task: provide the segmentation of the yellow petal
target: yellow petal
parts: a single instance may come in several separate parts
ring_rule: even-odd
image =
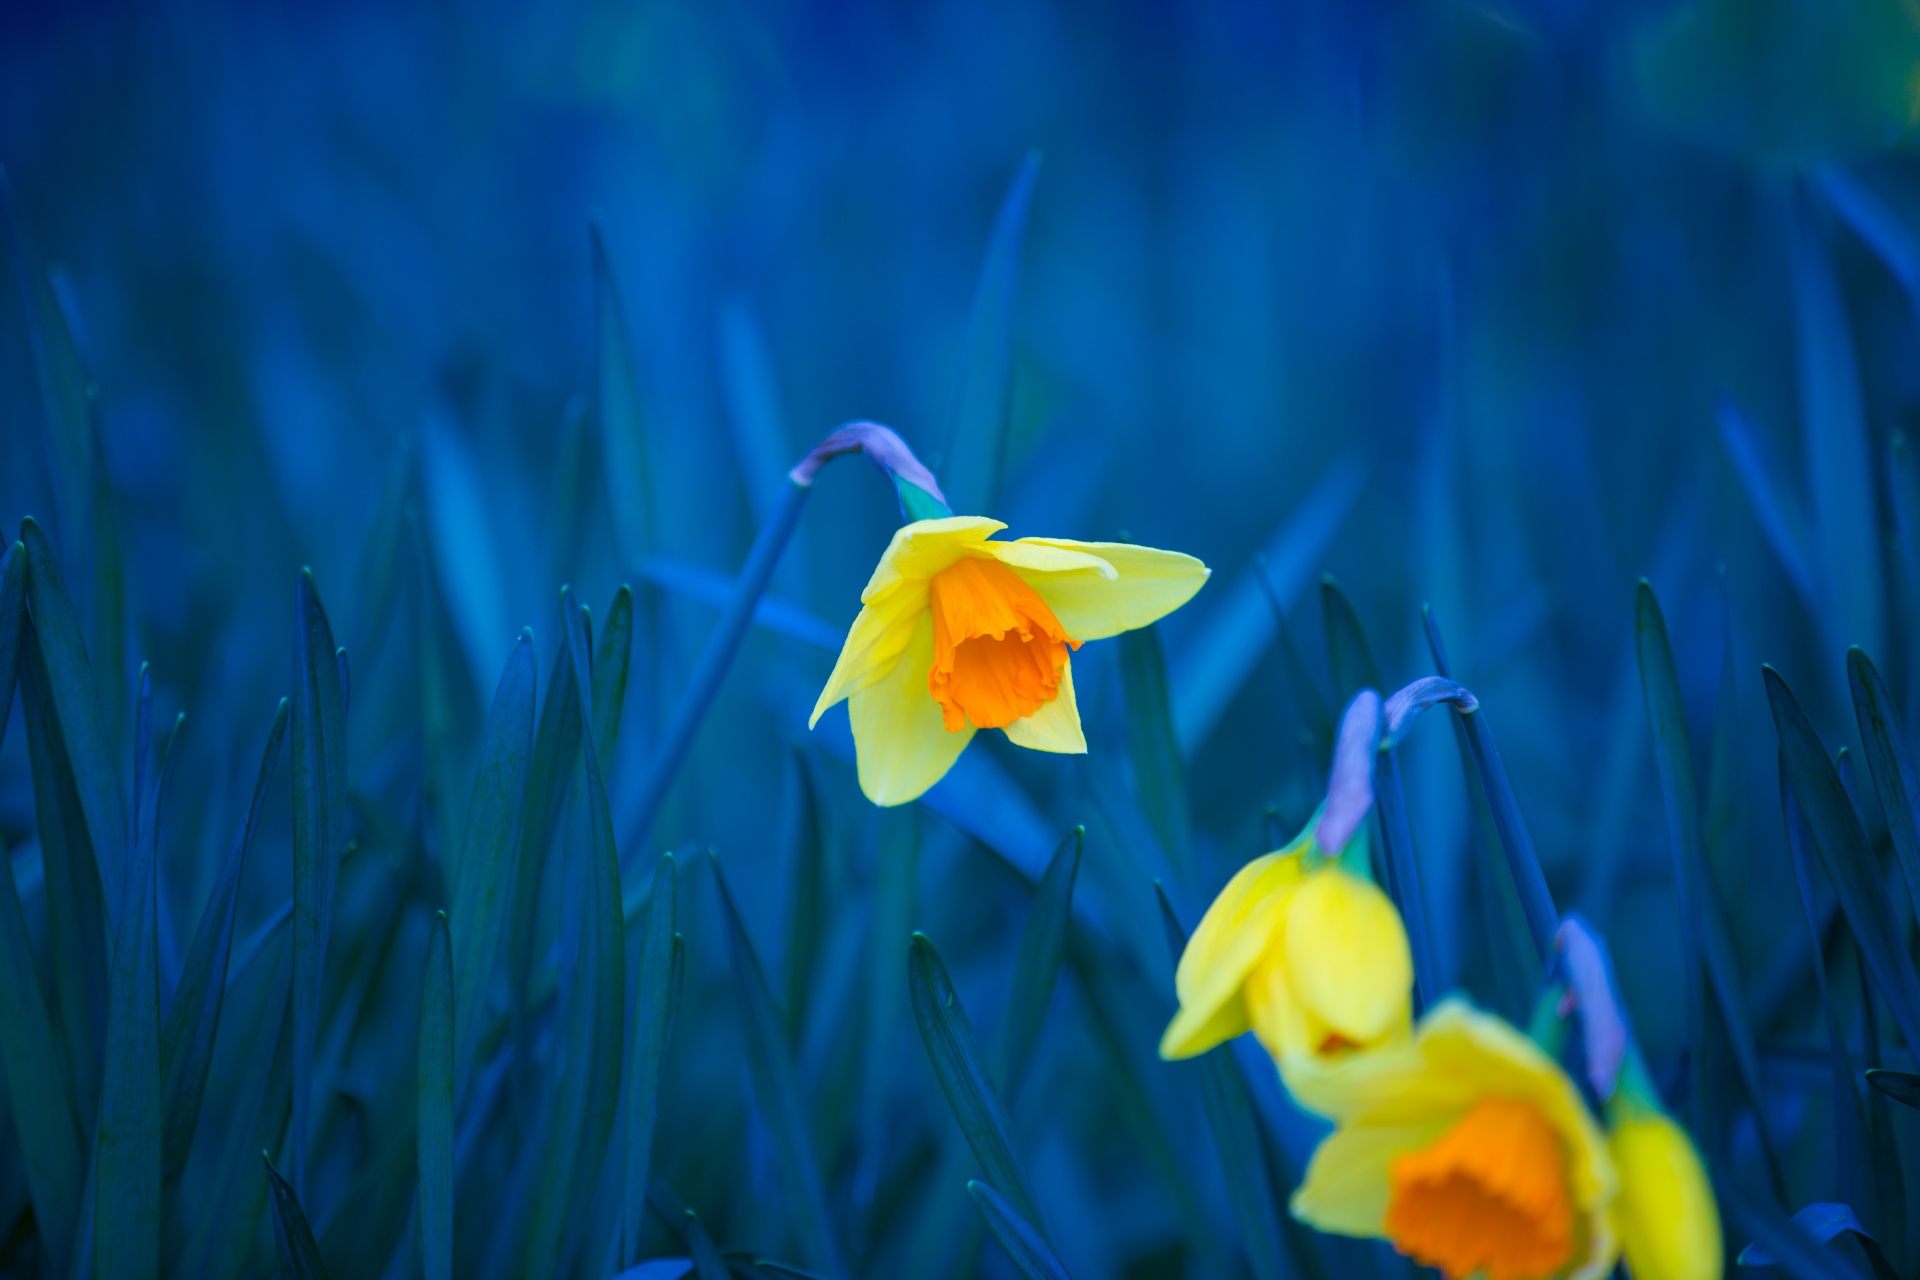
[[[995,532],[1006,527],[1004,523],[978,516],[952,516],[913,522],[897,529],[862,594],[862,603],[870,603],[883,592],[903,581],[925,581],[955,562],[971,548],[977,549]]]
[[[924,583],[905,581],[864,607],[855,619],[832,672],[814,707],[809,722],[810,730],[826,710],[845,697],[878,681],[893,669],[913,636],[915,614],[927,610],[928,590]]]
[[[1274,1060],[1285,1085],[1297,1106],[1320,1115],[1334,1115],[1334,1106],[1325,1099],[1325,1090],[1356,1062],[1407,1048],[1411,1037],[1406,1008],[1380,1035],[1360,1040],[1319,1017],[1299,999],[1292,986],[1292,971],[1284,956],[1286,925],[1278,933],[1283,942],[1250,973],[1245,986],[1245,1003],[1253,1031]]]
[[[1025,538],[1004,546],[1047,547],[1097,558],[1117,573],[1114,579],[1086,566],[1062,571],[1028,570],[1008,558],[1004,550],[998,554],[1038,591],[1072,638],[1083,641],[1105,638],[1150,624],[1186,603],[1206,581],[1211,571],[1198,559],[1179,553],[1122,543],[1090,543],[1061,539]]]
[[[1408,942],[1400,915],[1389,898],[1375,885],[1336,867],[1329,867],[1308,876],[1288,902],[1284,936],[1285,953],[1291,986],[1303,1006],[1347,1041],[1370,1044],[1409,1019],[1413,976]]]
[[[951,733],[944,726],[940,707],[928,691],[927,676],[933,660],[932,618],[925,610],[917,616],[905,651],[886,676],[849,696],[849,712],[856,748],[858,776],[863,793],[877,805],[892,806],[915,800],[946,773],[974,735],[971,726]]]
[[[1265,855],[1242,868],[1220,892],[1187,943],[1176,971],[1176,990],[1181,1007],[1162,1039],[1161,1056],[1171,1059],[1192,1056],[1248,1029],[1241,993],[1244,982],[1269,945],[1281,918],[1280,910],[1286,893],[1300,880],[1299,857],[1295,851]]]
[[[1118,579],[1119,573],[1111,563],[1097,555],[1059,545],[1050,541],[1029,538],[1008,542],[988,542],[985,549],[1024,577],[1029,574],[1092,573],[1110,582]]]
[[[1070,660],[1061,673],[1061,681],[1057,695],[1032,715],[1013,721],[1004,728],[1005,735],[1016,745],[1040,751],[1073,754],[1085,754],[1087,747],[1077,709]]]
[[[1724,1248],[1716,1202],[1697,1153],[1685,1132],[1663,1114],[1648,1112],[1620,1123],[1610,1135],[1610,1146],[1621,1184],[1614,1214],[1632,1280],[1721,1280]]]
[[[1397,1157],[1432,1145],[1454,1121],[1451,1117],[1403,1125],[1343,1127],[1324,1139],[1312,1156],[1301,1185],[1290,1200],[1293,1216],[1323,1232],[1362,1237],[1381,1237],[1390,1196],[1389,1164]]]

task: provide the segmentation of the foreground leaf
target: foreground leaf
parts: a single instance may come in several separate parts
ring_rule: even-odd
[[[656,531],[655,492],[630,331],[600,224],[596,220],[589,224],[593,266],[598,394],[597,402],[608,503],[622,565],[632,565],[654,550]]]
[[[1165,656],[1157,623],[1120,634],[1119,641],[1120,669],[1126,715],[1127,747],[1133,767],[1139,808],[1175,867],[1187,875],[1190,839],[1187,787],[1178,739],[1175,732]]]
[[[1866,1256],[1878,1280],[1900,1280],[1899,1274],[1888,1262],[1877,1240],[1863,1228],[1853,1210],[1845,1203],[1817,1202],[1804,1207],[1792,1216],[1791,1224],[1817,1244],[1826,1244],[1844,1233],[1852,1234]],[[1737,1265],[1744,1267],[1771,1267],[1778,1261],[1764,1243],[1756,1241],[1743,1248],[1737,1258]]]
[[[1888,689],[1867,654],[1857,646],[1848,649],[1847,662],[1850,689],[1868,770],[1886,818],[1889,833],[1916,917],[1920,919],[1920,789],[1906,738],[1895,721],[1896,714]]]
[[[1059,844],[1034,895],[1018,947],[1000,1060],[1008,1100],[1017,1099],[1038,1045],[1064,958],[1072,912],[1073,894],[1085,841],[1085,828],[1076,826]]]
[[[283,1280],[327,1280],[328,1272],[304,1210],[293,1187],[283,1178],[263,1150],[262,1157],[266,1164],[274,1209],[274,1230]]]
[[[625,1107],[627,1120],[621,1260],[631,1259],[638,1248],[646,1216],[652,1145],[657,1118],[662,1067],[678,1004],[682,971],[675,932],[677,877],[672,853],[664,855],[654,872],[641,947],[634,1014],[634,1042],[627,1073]]]
[[[453,1269],[454,1193],[454,1084],[455,998],[447,914],[437,911],[431,929],[426,962],[419,1027],[417,1129],[418,1161],[418,1206],[422,1255],[425,1280],[451,1280]]]
[[[993,1235],[1022,1274],[1030,1280],[1069,1280],[1068,1273],[1042,1234],[1003,1197],[988,1184],[975,1180],[968,1183],[968,1191]]]

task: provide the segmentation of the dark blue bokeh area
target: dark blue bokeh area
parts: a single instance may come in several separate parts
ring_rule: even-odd
[[[1431,670],[1420,607],[1431,602],[1461,679],[1483,700],[1558,900],[1609,935],[1637,1028],[1670,1081],[1685,1031],[1671,857],[1633,644],[1634,583],[1647,575],[1666,607],[1703,784],[1729,787],[1715,860],[1769,1039],[1815,1035],[1760,662],[1785,673],[1832,744],[1856,739],[1842,658],[1849,643],[1873,653],[1909,715],[1919,693],[1911,457],[1896,440],[1920,410],[1920,175],[1908,143],[1920,34],[1893,0],[1164,3],[521,3],[250,6],[178,1],[0,10],[0,162],[90,365],[129,604],[119,694],[150,660],[164,720],[188,712],[167,907],[184,937],[241,810],[261,735],[286,681],[296,571],[309,563],[353,665],[355,787],[392,801],[391,818],[431,854],[459,830],[481,718],[520,627],[534,628],[544,693],[565,582],[596,610],[629,580],[662,611],[657,651],[638,658],[611,798],[631,896],[659,850],[718,849],[771,970],[786,930],[794,743],[827,787],[842,981],[859,967],[876,848],[893,838],[858,797],[849,760],[803,724],[832,652],[763,628],[732,671],[664,815],[640,848],[625,847],[647,750],[715,619],[712,602],[657,583],[677,571],[735,574],[788,464],[845,419],[882,420],[940,466],[980,267],[1000,202],[1031,149],[1042,156],[1020,269],[1008,459],[995,511],[1018,534],[1133,540],[1200,555],[1216,576],[1162,631],[1190,790],[1197,870],[1169,887],[1189,926],[1230,871],[1261,850],[1270,807],[1289,835],[1319,798],[1302,701],[1252,572],[1263,551],[1309,667],[1325,679],[1320,573],[1351,596],[1389,689]],[[766,1135],[750,1123],[731,1015],[685,1024],[659,1159],[724,1232],[781,1242]],[[1078,687],[1094,759],[1043,758],[980,741],[1050,835],[1087,822],[1089,874],[1151,934],[1153,858],[1102,789],[1130,768],[1115,655],[1089,645]],[[1181,1230],[1147,1156],[1083,1143],[1108,1111],[1033,1131],[1037,1169],[1083,1274],[1113,1274]],[[1443,972],[1496,1003],[1500,977],[1478,921],[1480,842],[1455,746],[1435,715],[1405,751],[1410,805]],[[985,849],[926,819],[917,924],[940,941],[978,1023],[994,1023],[1028,895]],[[631,331],[653,477],[654,575],[623,553],[599,438],[590,217],[601,227]],[[854,462],[827,469],[773,591],[838,631],[899,518],[889,488]],[[39,516],[78,581],[90,559],[68,517],[22,307],[0,306],[0,525]],[[703,860],[682,856],[689,1007],[726,1003],[726,956]],[[36,842],[26,755],[16,728],[0,751],[0,831],[17,851]],[[903,1019],[893,1103],[945,1144],[945,1114]],[[243,890],[243,930],[286,896],[283,816]],[[422,706],[414,638],[451,635],[449,700]],[[1051,1027],[1056,1063],[1094,1052],[1066,991]],[[1143,1026],[1165,1013],[1171,971],[1140,974]],[[833,1030],[816,1030],[808,1071],[834,1077]]]

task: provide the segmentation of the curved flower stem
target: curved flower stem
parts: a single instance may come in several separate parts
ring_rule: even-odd
[[[1390,894],[1398,907],[1406,929],[1414,971],[1414,1015],[1417,1019],[1439,997],[1440,989],[1433,959],[1417,865],[1407,816],[1396,747],[1383,741],[1374,759],[1374,791],[1380,819],[1384,852],[1383,864]]]

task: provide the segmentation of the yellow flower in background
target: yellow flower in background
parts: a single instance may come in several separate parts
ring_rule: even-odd
[[[877,805],[896,805],[916,799],[944,775],[979,728],[999,728],[1017,745],[1048,752],[1079,753],[1086,751],[1074,694],[1069,653],[1083,643],[1148,625],[1186,603],[1211,572],[1191,556],[1127,544],[1032,538],[1003,542],[990,540],[1005,524],[984,517],[953,516],[913,522],[897,530],[861,597],[863,605],[812,713],[810,727],[835,703],[848,699],[861,789]]]
[[[1336,1121],[1336,1130],[1318,1147],[1291,1205],[1295,1216],[1324,1232],[1386,1239],[1400,1252],[1457,1280],[1478,1274],[1492,1280],[1586,1280],[1606,1274],[1618,1254],[1614,1210],[1619,1181],[1609,1146],[1572,1080],[1541,1048],[1505,1022],[1453,998],[1434,1007],[1406,1046],[1356,1058],[1343,1070],[1314,1076],[1300,1101]]]
[[[1647,1108],[1618,1120],[1608,1136],[1621,1187],[1615,1217],[1627,1265],[1634,1280],[1721,1280],[1725,1252],[1715,1197],[1698,1154],[1686,1132],[1666,1115]]]
[[[1404,1042],[1409,1032],[1413,969],[1404,925],[1386,893],[1321,853],[1314,840],[1321,826],[1317,818],[1292,844],[1244,866],[1217,896],[1186,946],[1175,974],[1180,1007],[1163,1036],[1159,1053],[1166,1059],[1188,1058],[1251,1029],[1273,1057],[1291,1088],[1307,1075],[1344,1062],[1357,1052]]]

